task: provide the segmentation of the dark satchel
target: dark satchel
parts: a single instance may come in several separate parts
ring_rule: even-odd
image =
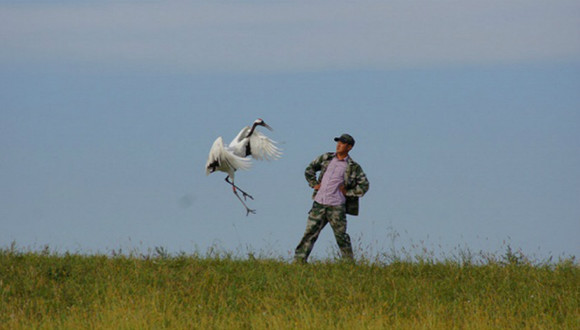
[[[359,212],[359,198],[357,197],[346,197],[345,208],[346,206],[346,214],[357,216],[358,216]]]

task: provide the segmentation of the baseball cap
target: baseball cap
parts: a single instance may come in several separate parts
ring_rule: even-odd
[[[340,141],[344,143],[351,144],[349,145],[354,146],[355,142],[354,138],[350,135],[345,133],[346,134],[343,134],[339,137],[335,137],[334,140],[336,142]]]

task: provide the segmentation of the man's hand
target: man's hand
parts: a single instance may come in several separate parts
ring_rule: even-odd
[[[319,184],[318,184],[314,186],[314,190],[319,190],[321,185]]]
[[[344,186],[344,184],[339,186],[339,190],[341,191],[344,196],[346,196],[346,188]]]

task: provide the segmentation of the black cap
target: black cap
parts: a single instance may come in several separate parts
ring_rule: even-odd
[[[347,134],[343,134],[339,137],[335,137],[334,140],[336,142],[340,141],[341,142],[348,144],[349,144],[352,146],[354,146],[355,142],[354,138],[351,135]]]

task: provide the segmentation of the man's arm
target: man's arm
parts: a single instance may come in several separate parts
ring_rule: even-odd
[[[317,189],[319,188],[319,184],[316,177],[316,172],[320,171],[324,155],[321,155],[315,159],[306,167],[305,172],[305,177],[308,183],[311,188]]]
[[[350,197],[361,197],[370,189],[370,184],[364,172],[358,163],[354,168],[355,179],[354,185],[351,184],[346,191],[345,196]]]

